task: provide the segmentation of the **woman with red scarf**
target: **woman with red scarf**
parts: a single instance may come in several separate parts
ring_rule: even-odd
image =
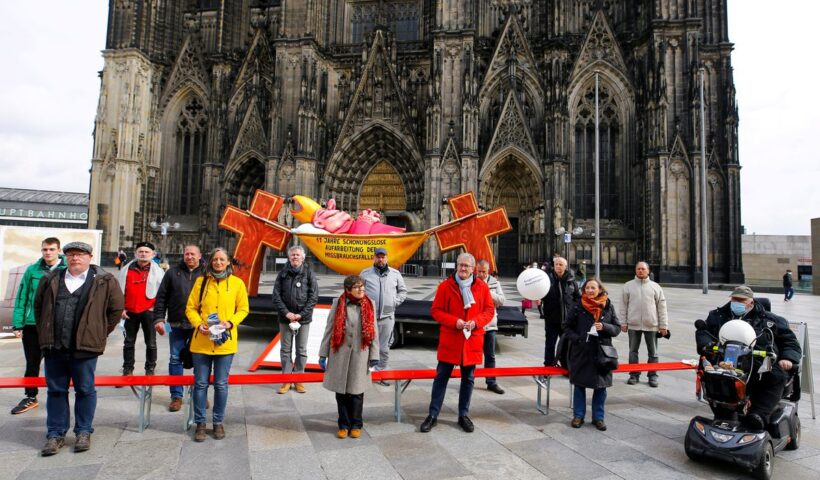
[[[339,413],[337,437],[344,438],[348,437],[359,438],[363,426],[362,415],[364,390],[372,383],[367,369],[377,366],[379,358],[379,350],[373,303],[365,294],[365,281],[355,274],[344,279],[344,293],[332,304],[320,349],[320,365],[325,371],[323,387],[335,393]]]
[[[620,324],[613,307],[602,284],[596,279],[590,279],[584,285],[584,294],[566,318],[563,326],[564,334],[569,345],[568,362],[570,381],[574,387],[572,428],[579,428],[583,425],[586,409],[586,388],[593,388],[592,405],[592,423],[599,430],[603,431],[607,429],[604,419],[604,406],[607,395],[606,388],[612,386],[612,371],[599,369],[596,362],[600,345],[612,345],[612,338],[620,334]]]

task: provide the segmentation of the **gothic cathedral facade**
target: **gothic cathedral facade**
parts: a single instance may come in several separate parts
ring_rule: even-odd
[[[515,229],[493,241],[501,275],[516,275],[524,263],[543,260],[555,252],[567,255],[571,264],[593,262],[596,138],[599,156],[601,266],[604,271],[630,271],[637,260],[647,260],[662,281],[699,282],[701,267],[701,201],[707,205],[709,275],[713,281],[742,282],[737,110],[727,26],[727,0],[131,0],[111,0],[95,133],[88,226],[104,230],[103,251],[112,252],[143,239],[162,240],[169,253],[178,253],[186,241],[208,246],[231,243],[231,234],[216,227],[225,204],[246,208],[256,188],[284,195],[302,194],[323,202],[333,198],[344,210],[377,209],[392,223],[419,231],[450,220],[442,199],[457,193],[474,190],[482,208],[505,207]],[[430,240],[411,261],[434,269],[443,257]],[[706,189],[701,191],[701,123],[705,123]],[[700,73],[703,68],[705,116],[701,116]],[[173,224],[165,237],[160,231],[163,221]],[[280,222],[294,223],[284,208]],[[563,232],[575,232],[567,244]]]

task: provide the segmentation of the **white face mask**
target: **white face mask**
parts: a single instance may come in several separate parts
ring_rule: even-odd
[[[471,335],[471,331],[466,329],[464,329],[463,332],[465,339],[469,339]]]

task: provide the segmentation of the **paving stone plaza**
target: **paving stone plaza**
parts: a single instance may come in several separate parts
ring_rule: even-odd
[[[99,388],[91,451],[75,454],[70,447],[49,458],[38,456],[45,439],[45,390],[40,391],[41,408],[13,417],[8,412],[22,397],[22,390],[0,390],[0,479],[197,479],[424,479],[520,478],[525,479],[609,479],[748,478],[744,473],[724,464],[691,462],[684,453],[683,440],[691,416],[710,413],[708,407],[695,400],[693,371],[661,373],[659,389],[650,388],[644,379],[637,386],[626,386],[626,374],[616,375],[606,403],[607,432],[600,432],[588,423],[579,429],[571,429],[567,379],[554,379],[549,415],[543,415],[535,409],[536,386],[531,378],[499,378],[507,393],[500,396],[485,389],[484,379],[477,379],[470,412],[477,431],[465,434],[456,424],[457,382],[451,382],[437,428],[424,435],[417,428],[426,415],[433,381],[414,381],[402,396],[402,423],[393,421],[393,388],[375,386],[365,394],[364,433],[360,439],[336,439],[336,406],[333,395],[317,384],[307,384],[307,393],[276,395],[277,385],[231,387],[225,422],[226,440],[195,443],[183,429],[185,412],[168,413],[168,388],[154,388],[152,425],[141,434],[137,427],[137,404],[129,389]],[[694,321],[728,300],[729,292],[666,288],[672,338],[660,341],[660,362],[694,358]],[[779,453],[775,461],[775,478],[804,479],[820,477],[820,422],[811,419],[810,399],[806,393],[800,404],[803,437],[799,450]],[[528,312],[529,338],[499,338],[498,367],[535,366],[542,364],[544,329],[535,309]],[[800,295],[785,304],[779,294],[770,294],[774,312],[792,321],[807,321],[812,338],[815,384],[820,385],[820,297]],[[435,342],[417,340],[391,352],[390,365],[394,369],[435,368]],[[240,329],[240,351],[234,360],[232,373],[244,373],[271,340],[269,332],[254,328]],[[0,376],[22,376],[25,363],[19,340],[0,340]],[[117,330],[109,336],[107,352],[99,359],[97,375],[117,375],[122,364],[122,337]],[[407,279],[411,299],[432,299],[437,279]],[[342,277],[325,275],[319,281],[321,295],[338,295]],[[502,279],[509,305],[521,304],[512,278]],[[160,336],[158,374],[167,372],[168,343]],[[623,360],[628,354],[626,334],[614,339]],[[607,285],[613,300],[620,300],[620,285]],[[142,340],[137,341],[137,366],[145,354]],[[272,276],[264,276],[261,291],[270,291]],[[71,433],[66,447],[74,445]]]

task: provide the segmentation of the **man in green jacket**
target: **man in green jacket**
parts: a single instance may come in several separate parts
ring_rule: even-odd
[[[64,256],[60,254],[60,240],[52,236],[43,240],[41,244],[42,258],[30,265],[25,272],[16,296],[12,323],[15,336],[22,339],[26,362],[25,377],[38,377],[42,357],[37,332],[34,311],[34,297],[42,277],[52,271],[66,268],[66,261]],[[37,395],[39,390],[35,387],[25,387],[25,397],[11,410],[11,414],[19,414],[38,407]]]

